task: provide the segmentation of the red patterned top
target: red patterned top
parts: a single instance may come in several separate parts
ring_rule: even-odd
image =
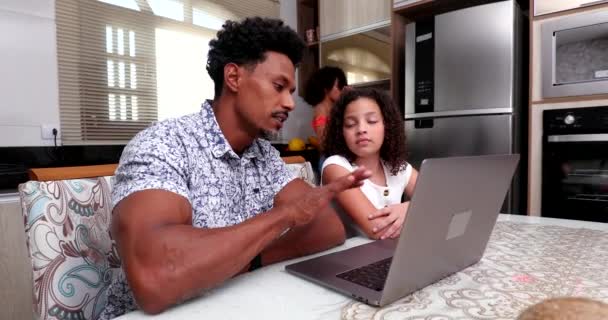
[[[313,118],[312,122],[311,123],[312,128],[315,129],[319,127],[324,126],[326,125],[328,121],[328,117],[324,115],[320,115],[318,116]]]

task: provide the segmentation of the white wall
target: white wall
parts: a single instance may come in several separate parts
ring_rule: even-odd
[[[41,134],[41,125],[46,124],[54,126],[59,126],[58,90],[54,8],[54,0],[2,0],[0,4],[0,30],[3,30],[0,44],[0,146],[31,146],[52,145],[53,140],[43,140]]]
[[[0,146],[35,146],[52,145],[54,141],[42,139],[41,125],[59,126],[60,120],[59,115],[55,17],[54,12],[55,0],[0,0],[0,30],[5,30],[0,39]],[[306,137],[313,134],[309,124],[312,117],[312,109],[298,95],[294,94],[297,106],[285,124],[282,134],[284,141],[294,137]],[[297,21],[296,0],[281,0],[280,16],[293,28],[297,30]]]
[[[282,137],[285,142],[294,137],[298,137],[305,138],[314,134],[310,124],[313,116],[313,110],[297,93],[298,89],[293,95],[296,103],[296,108],[290,114],[282,130]],[[297,0],[281,0],[280,15],[285,22],[295,30],[297,30]],[[298,83],[297,86],[302,85]],[[298,78],[296,74],[296,79]]]

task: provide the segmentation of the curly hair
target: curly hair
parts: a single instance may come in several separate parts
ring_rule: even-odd
[[[224,68],[227,63],[234,63],[238,65],[253,65],[265,61],[267,51],[273,51],[286,55],[296,67],[302,59],[305,43],[295,31],[278,19],[251,17],[238,22],[228,20],[217,33],[216,39],[210,41],[206,68],[215,85],[215,96],[219,97],[222,91],[224,79]]]
[[[380,149],[380,157],[388,167],[392,175],[395,175],[406,167],[406,139],[404,121],[401,114],[392,100],[386,93],[375,89],[353,89],[343,93],[330,112],[330,119],[325,129],[325,139],[323,143],[323,148],[325,156],[338,155],[342,156],[353,162],[357,157],[347,146],[343,133],[343,128],[345,112],[348,105],[354,101],[361,98],[367,98],[376,102],[381,112],[384,125],[384,140]]]
[[[339,89],[343,89],[347,84],[347,80],[345,74],[342,69],[335,67],[325,66],[314,73],[307,81],[305,88],[304,100],[313,107],[320,103],[325,98],[327,91],[331,91],[337,79]]]

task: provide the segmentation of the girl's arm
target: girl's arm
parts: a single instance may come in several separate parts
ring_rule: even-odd
[[[375,222],[368,219],[370,215],[377,211],[377,210],[363,192],[358,188],[353,188],[339,193],[335,198],[336,200],[348,215],[352,217],[352,218],[368,237],[374,239],[379,239],[379,233],[373,231],[375,226]],[[346,168],[336,164],[331,164],[323,169],[322,176],[322,180],[323,184],[328,184],[350,173]]]

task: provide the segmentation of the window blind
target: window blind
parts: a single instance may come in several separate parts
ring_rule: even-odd
[[[246,16],[279,17],[279,2],[272,0],[233,1],[233,0],[56,0],[57,47],[59,82],[59,98],[62,144],[123,144],[152,122],[197,111],[204,98],[213,98],[213,84],[205,69],[208,44],[226,19],[238,20]]]

